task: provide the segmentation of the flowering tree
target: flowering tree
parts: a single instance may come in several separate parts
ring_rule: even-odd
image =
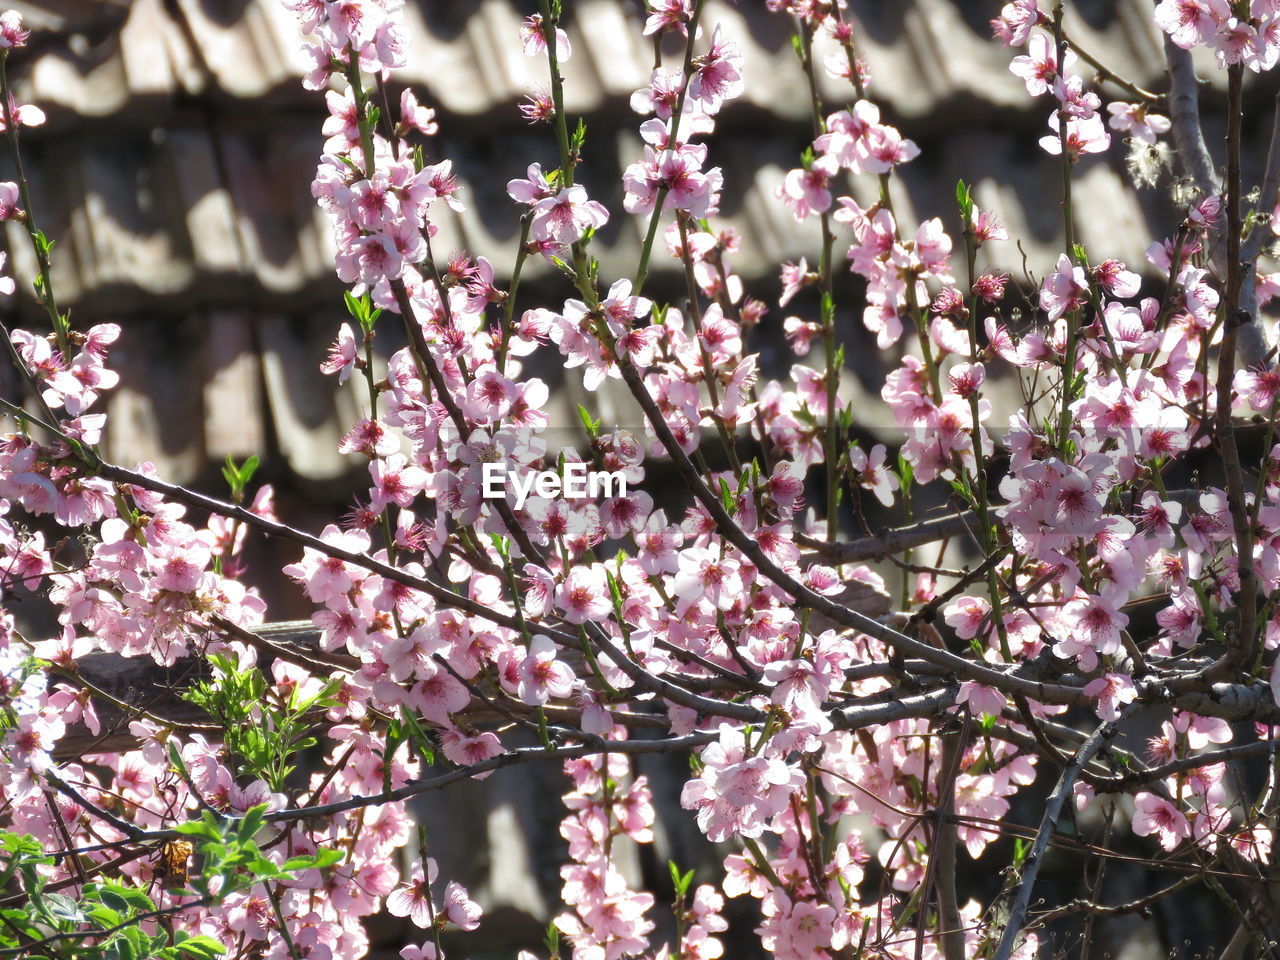
[[[623,174],[624,210],[608,210],[577,181],[587,133],[565,113],[560,66],[571,54],[559,0],[542,0],[517,38],[549,75],[521,110],[550,129],[546,153],[506,187],[521,228],[508,290],[496,287],[492,263],[432,249],[441,209],[461,205],[449,158],[432,153],[437,118],[407,90],[395,107],[386,89],[407,45],[398,0],[286,0],[307,36],[308,86],[330,112],[312,193],[332,223],[349,312],[321,369],[364,384],[364,414],[341,443],[370,473],[349,514],[315,534],[277,520],[269,487],[251,489],[255,463],[228,463],[226,500],[106,460],[100,448],[116,325],[74,329],[49,279],[53,243],[39,230],[20,161],[19,130],[44,116],[11,94],[4,66],[28,38],[16,13],[0,15],[0,105],[17,181],[0,185],[0,214],[29,233],[50,330],[0,330],[26,391],[0,401],[12,427],[0,443],[0,587],[44,604],[57,628],[39,633],[5,609],[0,644],[10,666],[0,687],[0,957],[358,959],[368,944],[355,918],[386,909],[423,930],[404,960],[443,957],[442,933],[477,928],[482,911],[428,856],[430,823],[413,830],[404,801],[511,764],[551,761],[565,768],[563,900],[546,945],[554,958],[720,957],[726,896],[758,902],[760,944],[779,957],[1035,957],[1048,924],[1139,912],[1196,883],[1233,911],[1235,957],[1280,934],[1280,869],[1271,846],[1280,808],[1276,650],[1280,638],[1280,444],[1272,445],[1280,388],[1258,315],[1280,281],[1258,271],[1280,184],[1280,132],[1256,193],[1241,177],[1243,86],[1280,60],[1280,4],[1272,0],[1160,0],[1153,13],[1166,38],[1170,89],[1151,93],[1098,63],[1063,30],[1063,1],[1014,0],[992,24],[1048,124],[1039,146],[1060,160],[1065,249],[1040,283],[983,271],[984,247],[1011,239],[960,183],[955,240],[938,216],[912,227],[894,214],[892,180],[920,151],[880,116],[852,23],[838,2],[767,0],[789,29],[812,96],[813,139],[777,199],[814,230],[820,260],[780,265],[781,305],[810,301],[813,316],[782,323],[797,363],[773,380],[749,347],[769,305],[747,297],[730,261],[738,239],[714,226],[723,181],[706,140],[744,84],[739,48],[697,0],[650,0],[644,27],[658,64],[632,101],[645,147]],[[1074,164],[1124,138],[1136,153],[1172,148],[1184,176],[1171,197],[1178,227],[1147,250],[1149,279],[1074,242]],[[615,839],[652,842],[653,798],[633,756],[677,751],[692,759],[679,802],[724,855],[715,877],[673,870],[675,938],[657,937],[655,895],[630,888],[613,855]],[[1069,844],[1105,862],[1111,838],[1130,830],[1173,879],[1142,901],[1108,905],[1097,893],[1041,905],[1035,880],[1062,818],[1093,805],[1105,810],[1106,833]],[[903,438],[897,453],[852,442],[836,317],[855,311],[896,365],[881,390]],[[579,452],[548,448],[547,385],[521,372],[536,351],[556,354],[587,391],[625,389],[644,418],[640,436],[580,413],[589,442]],[[203,721],[178,720],[111,695],[81,667],[91,652],[195,668],[182,693]],[[241,558],[248,537],[287,538],[298,554],[283,571],[316,608],[307,630],[273,624]],[[1201,132],[1190,50],[1208,46],[1227,78],[1225,166],[1217,166]],[[960,893],[956,871],[1005,834],[1018,839],[1003,889],[986,903]],[[592,235],[620,216],[639,217],[645,243],[631,276],[602,277]],[[565,300],[522,303],[521,269],[536,256],[554,266]],[[654,254],[679,263],[688,289],[678,304],[644,296]],[[645,466],[666,460],[683,485],[679,516],[656,507]],[[966,543],[981,559],[961,570],[921,562],[922,546]],[[984,389],[1001,382],[1021,388],[1023,406],[997,428]],[[887,559],[915,579],[895,602],[866,562]],[[578,497],[563,495],[579,466],[620,482]],[[871,495],[904,524],[870,536],[862,508]],[[946,514],[916,514],[912,494],[928,484],[948,491]],[[1005,814],[1038,782],[1043,814],[1024,824]],[[840,303],[833,277],[847,259],[866,296]],[[824,104],[817,79],[823,69],[848,82],[845,103]],[[1221,457],[1210,481],[1184,489],[1186,461]],[[1143,750],[1120,746],[1140,718],[1160,731]],[[870,208],[842,195],[853,177],[879,187]],[[382,363],[374,344],[402,327],[408,343]]]

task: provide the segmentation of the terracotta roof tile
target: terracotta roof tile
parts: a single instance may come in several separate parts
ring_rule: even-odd
[[[139,0],[131,4],[50,0],[25,6],[36,33],[26,69],[16,60],[19,90],[49,112],[49,124],[24,136],[35,208],[55,247],[55,280],[60,298],[86,323],[132,311],[149,322],[182,326],[221,350],[204,386],[170,382],[207,427],[204,439],[181,438],[151,453],[190,473],[205,453],[217,459],[272,435],[295,470],[318,479],[344,469],[334,447],[332,384],[314,369],[341,317],[330,227],[308,193],[321,145],[322,99],[299,86],[305,65],[294,16],[275,0]],[[895,204],[905,224],[952,209],[955,180],[975,181],[979,202],[998,211],[1023,243],[988,247],[995,266],[1022,275],[1023,251],[1033,271],[1047,270],[1061,245],[1057,163],[1033,146],[1049,107],[1031,100],[1007,68],[1010,54],[986,40],[984,21],[953,0],[905,0],[897,5],[854,0],[877,102],[925,151],[894,180]],[[440,110],[441,135],[429,150],[453,159],[468,210],[442,214],[433,247],[438,261],[461,249],[489,258],[502,278],[513,263],[517,212],[503,188],[532,158],[551,163],[556,153],[547,129],[528,127],[515,107],[528,90],[547,83],[542,68],[520,51],[518,5],[506,0],[444,5],[409,0],[410,63],[396,78]],[[711,153],[727,180],[719,222],[736,227],[744,241],[734,264],[757,296],[774,297],[778,261],[817,254],[817,229],[793,220],[772,195],[809,136],[807,86],[779,20],[757,4],[708,0],[707,23],[722,22],[747,57],[747,97],[726,111]],[[619,213],[597,239],[605,275],[630,274],[646,224],[620,212],[619,171],[643,152],[626,99],[649,75],[654,51],[640,35],[636,5],[622,0],[580,0],[568,29],[576,51],[565,67],[569,111],[586,119],[591,132],[581,177]],[[1144,239],[1161,226],[1156,206],[1128,186],[1119,155],[1082,163],[1076,197],[1083,238],[1094,256],[1119,256],[1140,267]],[[1158,90],[1163,83],[1161,49],[1144,0],[1117,0],[1069,20],[1069,29],[1091,52]],[[119,441],[154,414],[146,391],[125,394]],[[238,434],[233,410],[244,409],[258,369],[268,413]],[[3,235],[19,275],[30,276],[34,266],[25,238],[10,223]],[[849,100],[848,85],[824,75],[820,84],[833,110]],[[654,257],[655,282],[676,284],[677,273],[660,246]],[[259,353],[243,370],[225,354],[229,341]],[[551,276],[541,261],[528,264],[527,291]],[[874,183],[856,183],[854,196],[871,203]]]

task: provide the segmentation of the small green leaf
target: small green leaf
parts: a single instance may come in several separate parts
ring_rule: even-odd
[[[199,960],[212,960],[223,955],[225,951],[223,946],[217,941],[205,935],[195,935],[177,943],[176,946],[179,952]]]
[[[956,188],[956,199],[963,219],[966,225],[972,220],[973,208],[973,203],[970,188],[963,180],[958,180]]]
[[[241,819],[237,832],[238,838],[244,842],[252,841],[263,825],[265,813],[269,805],[264,803],[255,806],[248,810]]]
[[[598,438],[602,421],[592,417],[590,413],[582,404],[577,407],[579,418],[592,441]]]

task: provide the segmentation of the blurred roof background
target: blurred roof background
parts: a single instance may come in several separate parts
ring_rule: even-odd
[[[13,58],[18,91],[48,112],[48,124],[22,132],[37,219],[55,241],[55,288],[80,325],[114,319],[128,331],[113,355],[125,382],[113,401],[109,449],[122,460],[152,459],[165,475],[189,481],[227,454],[265,453],[285,474],[326,487],[348,469],[335,449],[341,424],[355,413],[315,369],[342,316],[331,233],[308,192],[322,140],[323,101],[299,84],[304,67],[294,15],[277,0],[46,0],[17,4],[34,30],[32,46]],[[1022,243],[994,251],[1003,270],[1042,274],[1056,258],[1060,231],[1058,164],[1036,146],[1049,113],[1007,70],[1010,53],[987,38],[996,3],[909,0],[899,3],[853,2],[862,53],[871,67],[873,98],[924,150],[902,173],[897,208],[910,229],[922,217],[952,214],[954,183],[962,177],[975,185],[977,202],[995,209]],[[441,130],[428,152],[453,159],[468,210],[442,220],[437,255],[462,249],[491,259],[501,279],[513,263],[518,214],[503,188],[532,159],[553,160],[551,133],[527,125],[515,106],[528,91],[545,85],[544,68],[521,52],[517,30],[525,11],[510,0],[444,3],[410,0],[406,12],[413,43],[407,67],[394,78],[438,110]],[[711,1],[704,16],[743,46],[748,70],[747,94],[723,114],[710,157],[727,175],[720,223],[735,227],[744,241],[733,262],[754,295],[776,302],[778,262],[801,255],[816,260],[816,225],[796,223],[772,194],[809,137],[807,93],[782,20],[757,2]],[[639,0],[581,0],[570,5],[575,54],[565,67],[567,112],[587,119],[590,137],[582,176],[600,200],[621,200],[620,171],[642,152],[627,98],[647,80],[654,51],[641,37]],[[1136,264],[1159,221],[1160,196],[1128,186],[1118,146],[1105,159],[1082,162],[1075,195],[1082,238],[1093,256],[1112,255]],[[1146,1],[1074,3],[1070,32],[1092,54],[1136,82],[1162,90],[1162,55]],[[614,218],[598,241],[606,278],[632,274],[645,224],[620,212]],[[32,276],[33,258],[17,223],[5,238],[18,277]],[[849,100],[847,85],[824,77],[824,93],[833,109]],[[659,250],[657,284],[669,266]]]

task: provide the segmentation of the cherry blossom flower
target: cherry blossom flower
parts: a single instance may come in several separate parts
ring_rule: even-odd
[[[327,374],[338,374],[338,382],[344,384],[357,363],[357,348],[354,336],[349,325],[344,323],[339,327],[338,337],[331,346],[327,357],[320,367],[321,371]]]
[[[1045,151],[1053,156],[1062,155],[1064,145],[1067,154],[1073,162],[1082,154],[1098,153],[1106,150],[1110,144],[1110,139],[1099,115],[1095,114],[1087,117],[1068,117],[1065,123],[1065,140],[1059,133],[1058,111],[1054,111],[1050,116],[1048,124],[1053,133],[1041,138],[1039,142]]]
[[[1190,837],[1191,829],[1184,815],[1169,802],[1151,793],[1143,791],[1135,796],[1135,811],[1132,823],[1132,831],[1139,836],[1156,836],[1163,850],[1173,850],[1181,841]]]
[[[710,551],[699,547],[687,547],[678,554],[678,568],[672,586],[675,594],[682,598],[696,601],[704,599],[721,610],[727,610],[741,598],[743,586],[737,561],[717,556]]]
[[[526,655],[520,664],[518,672],[519,680],[518,695],[523,702],[535,706],[543,705],[551,698],[566,698],[571,693],[575,682],[574,675],[569,667],[557,659],[555,642],[545,635],[537,635],[532,638]]]
[[[1112,722],[1119,720],[1121,707],[1137,698],[1137,689],[1129,677],[1123,674],[1109,673],[1095,679],[1084,687],[1084,694],[1098,698],[1096,710],[1100,719]]]
[[[0,14],[0,49],[13,49],[26,46],[29,38],[29,31],[23,27],[21,14],[17,11],[7,10]]]
[[[601,228],[608,220],[608,213],[602,204],[589,199],[586,190],[579,184],[558,191],[555,196],[543,198],[533,204],[533,219],[530,232],[537,241],[553,241],[558,245],[566,246],[580,239],[587,230]]]
[[[1014,58],[1010,65],[1010,71],[1023,80],[1028,94],[1032,96],[1039,96],[1051,90],[1059,76],[1057,53],[1052,36],[1042,31],[1030,32],[1027,48],[1027,54]],[[1064,72],[1072,66],[1076,59],[1075,52],[1067,48],[1062,67]]]
[[[406,87],[402,92],[400,102],[400,123],[406,131],[412,129],[426,136],[434,136],[438,131],[434,109],[420,105],[411,89]]]
[[[1121,102],[1114,102],[1108,105],[1108,111],[1111,115],[1108,124],[1113,130],[1129,134],[1143,143],[1154,144],[1157,138],[1170,130],[1171,122],[1168,118],[1157,114],[1148,113],[1144,105]]]
[[[423,929],[430,929],[435,916],[429,885],[434,882],[437,876],[437,866],[434,860],[428,859],[428,874],[424,876],[423,868],[420,862],[414,865],[408,882],[398,887],[387,896],[385,906],[387,912],[394,916],[409,918],[415,925]]]
[[[849,453],[849,462],[860,486],[872,492],[880,503],[889,507],[893,501],[893,492],[899,489],[899,480],[895,474],[885,466],[887,451],[883,444],[875,444],[869,454],[860,447],[851,447]]]
[[[1074,264],[1066,254],[1060,254],[1055,272],[1046,278],[1040,290],[1039,301],[1041,308],[1047,312],[1049,320],[1054,320],[1085,301],[1088,288],[1083,268]]]
[[[764,830],[768,819],[786,809],[791,794],[803,784],[803,775],[779,759],[770,759],[763,756],[746,757],[743,733],[723,723],[719,732],[719,740],[707,746],[701,754],[702,775],[687,782],[682,789],[681,804],[685,809],[697,810],[698,825],[712,842],[720,842],[732,836],[759,837]]]
[[[572,623],[604,620],[612,611],[612,604],[602,567],[593,565],[588,567],[574,567],[556,591],[556,603],[562,609],[565,619]]]
[[[687,96],[700,104],[707,114],[716,114],[725,101],[740,96],[745,86],[743,76],[743,58],[736,44],[723,35],[721,28],[718,24],[714,29],[709,51],[694,61],[694,69],[687,86]]]
[[[546,26],[540,14],[533,14],[524,21],[520,30],[525,56],[536,57],[547,51]],[[570,59],[572,50],[568,37],[564,30],[558,27],[554,30],[557,62],[563,63]]]

